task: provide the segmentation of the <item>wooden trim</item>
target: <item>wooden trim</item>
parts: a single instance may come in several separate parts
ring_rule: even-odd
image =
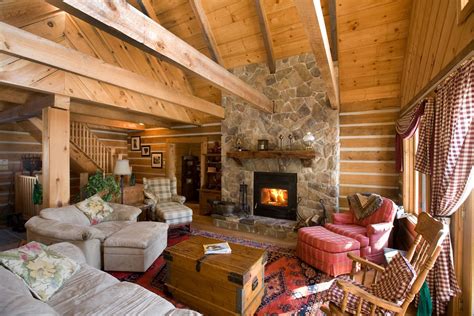
[[[77,0],[48,0],[48,2],[81,19],[151,54],[168,61],[186,70],[190,71],[219,88],[229,93],[240,97],[264,112],[272,113],[272,103],[264,94],[253,88],[204,55],[187,43],[138,11],[125,1],[99,1]]]
[[[224,110],[222,107],[191,95],[181,93],[161,83],[142,76],[135,73],[113,65],[105,63],[101,60],[80,52],[63,46],[57,43],[37,36],[2,22],[0,22],[0,36],[3,40],[0,44],[0,52],[10,55],[47,65],[96,80],[107,83],[146,95],[190,109],[198,111],[224,119]]]
[[[454,71],[470,58],[474,56],[474,40],[471,40],[469,44],[459,53],[454,57],[452,61],[448,64],[432,79],[427,83],[423,89],[405,105],[402,108],[400,115],[401,118],[404,115],[431,93],[444,80]]]
[[[338,49],[337,28],[337,21],[336,4],[336,0],[327,0],[328,6],[329,16],[331,41],[330,41],[332,60],[337,62],[338,58]]]
[[[189,0],[190,5],[195,15],[202,32],[207,46],[213,60],[222,66],[225,66],[224,61],[221,56],[215,37],[210,25],[209,21],[202,5],[202,0]]]
[[[270,30],[268,19],[265,12],[263,0],[255,0],[257,15],[258,16],[260,29],[262,34],[266,53],[266,58],[268,66],[271,74],[275,73],[276,69],[276,65],[275,56],[273,48]]]
[[[71,121],[74,121],[88,124],[92,124],[100,126],[102,125],[104,126],[115,127],[123,129],[132,130],[145,130],[145,125],[143,125],[136,123],[124,121],[102,118],[96,116],[92,116],[79,114],[71,114]]]
[[[300,17],[311,45],[312,51],[318,63],[319,68],[327,89],[327,93],[332,109],[339,109],[339,92],[337,71],[332,60],[331,52],[322,10],[320,0],[294,0],[295,4]]]
[[[67,97],[56,95],[36,95],[31,98],[23,105],[19,105],[7,110],[0,112],[0,123],[6,123],[19,121],[27,119],[41,114],[44,107],[45,108],[54,105],[58,108],[67,109],[69,108],[70,99]]]
[[[160,22],[152,5],[150,1],[151,0],[136,0],[142,12],[152,19],[153,20],[158,23],[160,23]]]

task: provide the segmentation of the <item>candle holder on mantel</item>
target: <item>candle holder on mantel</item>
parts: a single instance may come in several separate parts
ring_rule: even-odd
[[[315,141],[315,137],[311,132],[307,132],[307,134],[302,138],[306,150],[312,150]]]

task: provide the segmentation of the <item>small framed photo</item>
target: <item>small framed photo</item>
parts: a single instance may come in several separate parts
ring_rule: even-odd
[[[154,152],[152,153],[151,154],[151,167],[154,168],[163,168],[163,153],[161,152]]]
[[[141,147],[141,140],[140,136],[132,136],[131,139],[131,150],[134,151],[140,151]]]
[[[141,147],[141,156],[148,157],[150,156],[150,146],[148,145],[144,145],[142,146]]]

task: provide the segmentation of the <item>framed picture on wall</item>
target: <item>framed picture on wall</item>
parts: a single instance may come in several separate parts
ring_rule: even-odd
[[[154,152],[152,153],[151,154],[151,167],[154,168],[163,168],[163,153],[161,152]]]
[[[131,150],[134,151],[140,151],[141,147],[141,140],[140,136],[132,136],[131,139]]]
[[[141,156],[148,157],[150,156],[150,146],[148,145],[144,145],[142,146],[141,147]]]

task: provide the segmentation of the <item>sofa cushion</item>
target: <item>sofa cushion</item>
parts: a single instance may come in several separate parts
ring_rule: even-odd
[[[166,202],[170,201],[172,196],[171,189],[171,182],[169,178],[163,178],[153,178],[151,179],[143,178],[144,190],[146,190],[153,193],[157,200],[157,202]]]
[[[9,270],[5,268],[2,266],[0,266],[0,276],[1,284],[2,288],[5,288],[23,295],[31,296],[31,294],[28,288],[21,278]]]
[[[400,304],[406,297],[412,285],[416,278],[417,274],[411,263],[398,252],[392,259],[382,274],[377,282],[372,285],[371,291],[376,296],[395,303]]]
[[[367,231],[366,227],[361,226],[357,225],[337,225],[329,223],[325,225],[327,229],[335,233],[348,237],[352,238],[356,240],[360,243],[360,247],[367,247],[369,244],[369,239],[366,235]]]
[[[174,306],[169,302],[163,298],[136,284],[126,282],[122,282],[114,285],[101,292],[78,305],[73,306],[67,314],[110,315],[164,315],[170,311],[174,310]]]
[[[155,222],[137,222],[122,229],[107,238],[104,243],[104,247],[119,247],[136,248],[145,249],[158,238],[167,239],[168,224]]]
[[[320,226],[301,228],[298,231],[298,242],[302,242],[307,244],[317,249],[330,253],[345,253],[352,250],[359,250],[360,246],[359,242],[356,240],[330,231]]]
[[[369,216],[363,219],[358,220],[354,217],[355,224],[363,226],[367,226],[373,224],[388,222],[393,222],[396,212],[396,207],[394,203],[389,199],[383,197],[383,202],[379,209]]]
[[[0,286],[0,315],[43,315],[47,316],[54,315],[59,315],[56,311],[47,304],[41,301],[36,299],[29,293],[25,294],[17,292],[9,288],[4,287],[3,280],[2,278],[2,283]]]
[[[118,280],[109,274],[94,268],[86,264],[80,264],[80,270],[66,282],[64,284],[61,290],[53,295],[47,303],[56,310],[60,315],[71,314],[74,309],[98,294],[105,291],[106,292],[109,287],[120,282]]]
[[[186,218],[192,216],[193,213],[191,208],[176,202],[167,202],[163,203],[160,203],[156,205],[156,210],[159,214],[162,219],[166,220],[170,220],[182,218]]]
[[[74,205],[63,206],[65,207],[55,208],[47,208],[40,211],[40,216],[45,219],[55,220],[64,223],[74,224],[82,226],[90,226],[90,222],[87,216]]]
[[[108,222],[102,222],[98,224],[94,225],[94,227],[104,233],[105,237],[106,238],[130,225],[131,224],[135,222],[127,221],[110,221]]]
[[[22,278],[34,295],[43,301],[47,301],[63,284],[67,280],[79,269],[79,265],[69,258],[65,257],[60,254],[37,242],[31,242],[19,248],[5,251],[0,253],[0,262],[11,271]]]
[[[76,204],[77,208],[83,212],[89,219],[91,224],[94,225],[99,223],[103,221],[114,211],[112,207],[106,202],[97,194],[80,202]]]

